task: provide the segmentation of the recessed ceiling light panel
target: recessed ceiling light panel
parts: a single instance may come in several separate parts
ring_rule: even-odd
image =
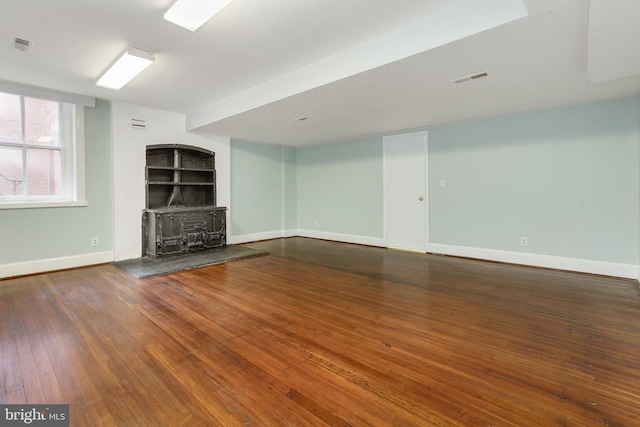
[[[195,31],[230,3],[233,0],[177,0],[164,15],[164,19],[191,31]]]
[[[155,61],[153,56],[148,52],[135,48],[130,48],[111,66],[96,83],[99,86],[111,89],[118,90],[126,84]]]

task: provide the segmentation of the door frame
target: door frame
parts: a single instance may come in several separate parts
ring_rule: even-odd
[[[418,135],[424,137],[425,144],[424,159],[424,172],[425,198],[427,205],[425,211],[425,222],[424,251],[426,254],[429,244],[429,222],[430,200],[429,175],[429,133],[427,129],[423,131],[410,132],[383,136],[383,211],[383,232],[385,247],[389,248],[388,241],[388,210],[389,208],[387,200],[388,187],[387,174],[387,146],[390,140],[397,137]]]

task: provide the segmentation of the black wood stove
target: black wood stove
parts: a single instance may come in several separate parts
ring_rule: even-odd
[[[198,147],[174,144],[148,146],[146,152],[146,207],[142,215],[143,256],[157,257],[219,247],[226,245],[226,207],[216,206],[216,186],[215,153]]]

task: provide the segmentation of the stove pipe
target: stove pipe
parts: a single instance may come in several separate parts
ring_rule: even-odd
[[[182,194],[180,185],[174,184],[172,192],[169,197],[167,202],[167,206],[184,206],[186,205]],[[174,180],[173,178],[174,183],[180,183],[181,181],[181,171],[177,168],[181,168],[181,154],[178,149],[174,149]]]

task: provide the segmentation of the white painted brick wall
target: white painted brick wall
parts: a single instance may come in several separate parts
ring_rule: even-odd
[[[176,143],[196,146],[216,152],[217,190],[217,205],[230,207],[230,138],[222,137],[211,139],[185,132],[185,116],[181,114],[137,105],[113,101],[112,106],[113,175],[114,225],[114,257],[116,261],[140,257],[142,251],[141,214],[145,206],[145,151],[147,145]],[[147,130],[132,129],[130,125],[133,118],[146,120]],[[230,223],[230,212],[227,210],[227,222]]]

